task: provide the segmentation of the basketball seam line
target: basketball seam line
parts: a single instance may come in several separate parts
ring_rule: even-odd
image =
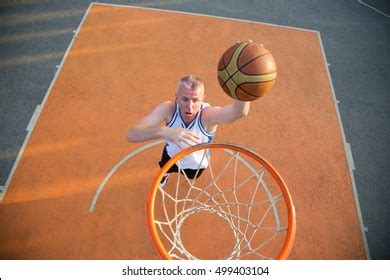
[[[237,85],[239,89],[243,91],[247,94],[253,97],[257,97],[257,98],[261,96],[255,95],[249,92],[240,86],[242,84],[238,85]]]
[[[227,82],[231,79],[232,79],[235,84],[238,86],[237,84],[232,78],[232,76],[240,70],[241,69],[239,69],[231,75],[230,74],[227,69],[227,66],[231,63],[231,59],[234,55],[237,50],[237,49],[239,45],[238,45],[233,52],[233,53],[229,61],[229,63],[224,65],[224,69],[222,70],[224,70],[229,74],[229,78],[224,82],[223,86],[225,86]],[[249,44],[248,42],[243,48],[239,54],[238,59],[237,57],[237,61],[243,51],[246,49]],[[236,63],[235,63],[236,65],[238,64]]]
[[[243,68],[255,60],[264,55],[269,54],[271,53],[269,52],[265,52],[267,53],[264,53],[252,59],[239,68],[238,69],[233,75],[235,74]],[[260,75],[258,74],[245,74],[244,72],[244,74],[249,76],[253,75],[251,76]],[[240,52],[238,59],[240,58],[241,54]],[[263,75],[262,73],[261,75]]]
[[[227,72],[227,67],[230,63],[233,56],[232,54],[231,56],[227,63],[226,64],[225,57],[225,53],[222,58],[223,60],[223,64],[224,66],[220,71],[226,70]],[[234,53],[237,49],[237,47],[236,47],[233,52],[233,55]]]
[[[236,71],[228,80],[231,79],[237,85],[236,89],[237,91],[237,87],[241,90],[245,92],[247,94],[253,97],[259,98],[257,97],[260,97],[249,92],[240,86],[243,84],[237,84],[235,80],[233,78],[234,74],[241,70],[244,67],[253,61],[262,56],[266,54],[270,54],[270,52],[266,52],[256,57],[248,62]],[[244,84],[253,83],[264,83],[262,82],[247,82]],[[256,76],[254,75],[248,74],[244,74],[250,76]],[[266,82],[274,81],[276,78],[274,79]],[[238,58],[240,57],[241,53],[240,54]]]
[[[231,76],[230,73],[227,71],[226,66],[224,70],[230,75],[229,78],[224,82],[223,86],[227,85],[225,84],[231,79],[239,88],[239,86],[233,78],[234,75],[247,65],[251,63],[253,61],[264,55],[269,54],[270,54],[270,52],[266,52],[252,59],[239,68],[237,66],[237,70],[238,71],[234,72]],[[240,54],[239,55],[237,60],[238,60],[242,52],[248,46],[245,46],[242,50]],[[246,74],[244,75],[252,76],[256,76],[256,74]],[[264,83],[262,82],[256,82],[259,83]],[[241,86],[240,88],[242,89]],[[268,80],[267,82],[269,82]],[[254,96],[253,94],[252,96]]]

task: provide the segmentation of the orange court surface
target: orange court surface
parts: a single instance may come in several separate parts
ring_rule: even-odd
[[[289,259],[367,259],[341,130],[320,37],[318,32],[272,25],[191,14],[109,5],[91,4],[42,106],[42,110],[12,177],[0,206],[0,259],[160,259],[148,233],[146,210],[148,193],[154,178],[158,174],[162,143],[147,148],[144,143],[129,144],[125,137],[127,130],[162,101],[173,99],[178,78],[190,74],[200,76],[205,82],[206,101],[213,105],[223,106],[232,101],[220,88],[217,78],[217,62],[226,49],[237,41],[249,39],[261,43],[272,52],[278,67],[277,81],[270,94],[253,102],[248,116],[232,124],[219,127],[214,141],[234,143],[255,151],[274,165],[285,181],[291,193],[297,213],[297,229],[295,241]],[[106,178],[105,183],[92,210],[91,204]],[[125,156],[142,147],[140,151],[127,160]]]

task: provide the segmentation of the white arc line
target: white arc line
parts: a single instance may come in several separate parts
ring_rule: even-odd
[[[102,192],[106,185],[109,180],[116,171],[128,160],[132,157],[141,152],[156,145],[160,144],[164,142],[164,140],[159,140],[145,145],[135,150],[126,156],[116,164],[106,176],[98,188],[92,200],[90,205],[89,212],[91,213],[94,211],[96,204],[101,192]]]

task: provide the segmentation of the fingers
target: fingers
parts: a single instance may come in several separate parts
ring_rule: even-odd
[[[177,141],[175,141],[176,144],[183,149],[189,146],[192,146],[200,143],[200,137],[190,132],[185,130],[181,130],[177,138]]]
[[[165,136],[165,140],[173,142],[183,149],[189,146],[192,146],[200,143],[201,139],[198,135],[194,134],[189,131],[185,129],[177,128],[169,128],[168,131]]]
[[[183,138],[183,140],[192,142],[196,144],[199,144],[200,142],[200,137],[196,135],[189,132],[187,132],[182,136]]]
[[[191,141],[185,140],[179,140],[178,142],[174,142],[182,149],[184,149],[194,145],[196,144],[189,142]]]
[[[248,44],[253,43],[253,40],[249,39],[244,42],[245,43],[250,43]],[[241,41],[236,41],[236,44],[240,44],[243,42]],[[263,47],[264,47],[263,44],[259,43],[260,46]]]
[[[243,43],[253,43],[253,41],[254,40],[248,39]],[[236,44],[238,44],[242,43],[242,41],[236,41]]]
[[[179,139],[178,142],[179,142],[178,145],[183,148],[183,143],[186,147],[195,145],[200,143],[200,139],[198,136],[188,132],[189,133],[183,133]]]
[[[190,145],[186,146],[181,143],[181,141],[176,142],[176,144],[182,149],[184,149],[188,147]]]

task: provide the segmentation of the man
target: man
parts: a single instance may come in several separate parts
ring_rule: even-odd
[[[211,106],[204,102],[204,83],[199,77],[193,76],[185,76],[180,79],[175,96],[175,101],[166,101],[158,105],[150,114],[143,118],[133,127],[128,131],[127,138],[128,142],[140,142],[162,138],[165,140],[166,144],[163,151],[162,159],[159,163],[161,167],[183,148],[197,144],[211,141],[219,124],[231,123],[247,115],[249,111],[250,103],[241,101],[234,100],[231,104],[224,107]],[[201,157],[195,155],[191,157],[187,156],[181,163],[181,172],[186,174],[190,179],[200,176],[203,170],[207,167],[208,161]],[[169,173],[178,172],[178,168],[175,164],[168,171],[159,185],[162,187],[166,184]],[[165,122],[165,126],[161,125]]]

